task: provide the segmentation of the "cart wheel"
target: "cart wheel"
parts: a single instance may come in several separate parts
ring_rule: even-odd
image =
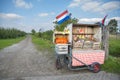
[[[56,59],[56,63],[55,66],[56,64],[56,69],[61,69],[62,67],[61,63],[59,58]]]
[[[92,70],[94,73],[98,73],[100,70],[100,64],[98,62],[94,62],[91,66]]]
[[[68,64],[68,57],[64,57],[64,63],[67,64]]]

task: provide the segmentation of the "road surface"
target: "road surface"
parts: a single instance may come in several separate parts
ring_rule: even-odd
[[[37,50],[31,40],[31,37],[29,36],[27,36],[26,39],[25,39],[17,44],[15,44],[6,48],[0,51],[0,80],[120,80],[120,76],[111,73],[107,73],[103,71],[102,71],[98,73],[93,73],[85,70],[83,71],[70,71],[66,69],[58,70],[55,69],[54,60],[55,62],[54,58],[53,53],[50,53],[46,51],[45,52],[41,52]]]

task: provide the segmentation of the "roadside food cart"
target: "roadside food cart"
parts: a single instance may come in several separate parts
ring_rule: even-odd
[[[54,31],[53,36],[53,42],[55,45],[56,61],[56,68],[58,69],[62,68],[63,64],[66,64],[69,69],[71,70],[75,70],[88,69],[94,72],[99,72],[100,70],[100,65],[104,63],[105,53],[105,51],[101,49],[102,41],[102,32],[101,32],[102,30],[100,26],[96,24],[69,24],[64,30],[63,32]]]

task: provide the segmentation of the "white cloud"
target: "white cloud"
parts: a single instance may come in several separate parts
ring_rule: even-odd
[[[109,19],[117,19],[115,20],[120,21],[120,17],[113,17]]]
[[[11,19],[9,20],[13,19],[11,20],[16,19],[20,19],[24,17],[17,14],[11,13],[4,14],[6,13],[0,13],[0,18],[5,19]]]
[[[48,16],[48,13],[41,13],[39,14],[38,15],[38,16],[43,17],[44,17]]]
[[[74,0],[71,2],[72,3],[67,6],[69,7],[78,7],[80,3],[81,0]]]
[[[33,7],[33,6],[31,2],[28,3],[23,0],[13,0],[14,3],[16,7],[18,7],[28,9]]]
[[[52,12],[50,13],[42,13],[38,14],[38,16],[43,17],[45,17],[50,15],[54,15],[56,13]]]
[[[88,2],[83,5],[82,6],[81,8],[85,11],[91,11],[89,10],[93,11],[96,10],[94,9],[99,7],[101,3],[96,1],[91,1],[89,2]]]
[[[54,15],[55,15],[55,12],[52,12],[49,14]]]
[[[102,18],[81,18],[80,20],[79,18],[79,23],[93,23],[98,22],[102,20]]]
[[[77,23],[92,23],[101,22],[103,18],[83,18],[79,19],[79,22]],[[116,19],[119,23],[120,21],[120,17],[111,17],[113,18],[108,18],[107,17],[106,22],[108,22],[112,19]]]
[[[71,8],[80,6],[84,4],[85,3],[89,2],[90,1],[94,1],[92,0],[74,0],[67,6]]]
[[[110,1],[112,2],[103,3],[105,4],[100,4],[96,7],[94,8],[94,12],[99,12],[103,13],[113,11],[119,9],[120,9],[120,1]]]
[[[102,13],[106,13],[114,10],[120,9],[120,1],[111,1],[104,3],[103,1],[99,0],[74,0],[71,2],[72,3],[67,6],[71,8],[72,7],[78,7],[78,6],[85,11],[98,12]]]

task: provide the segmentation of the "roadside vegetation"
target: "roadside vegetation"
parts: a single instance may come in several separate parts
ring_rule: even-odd
[[[116,73],[120,74],[120,57],[116,57],[109,55],[108,61],[107,59],[104,64],[102,66],[102,70],[109,72]]]
[[[51,51],[52,47],[54,46],[52,42],[53,31],[51,30],[45,31],[43,32],[41,31],[37,33],[36,32],[33,28],[31,32],[32,32],[32,42],[37,46],[38,50],[42,50],[43,51],[47,50]]]
[[[0,27],[0,49],[2,49],[6,47],[16,43],[20,41],[26,37],[23,37],[27,34],[23,31],[17,30],[19,29],[11,28],[6,28]]]
[[[26,37],[18,37],[20,38],[10,39],[0,39],[0,49],[2,49],[6,47],[19,42],[25,38]]]
[[[111,38],[110,36],[109,45],[109,51],[110,53],[109,54],[113,56],[120,57],[120,35],[117,36],[117,37],[114,35],[113,34]]]
[[[36,46],[38,50],[43,51],[52,51],[54,45],[53,44],[51,41],[46,39],[40,38],[36,36],[32,35],[32,41]]]

